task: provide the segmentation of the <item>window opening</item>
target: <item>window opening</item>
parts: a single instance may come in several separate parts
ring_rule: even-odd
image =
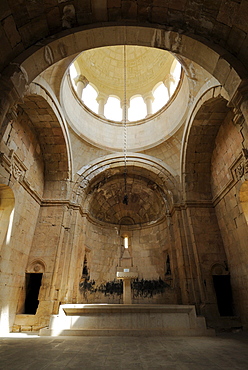
[[[167,89],[162,82],[161,83],[153,92],[154,100],[152,104],[153,110],[154,113],[161,109],[169,99],[168,91]]]
[[[128,110],[128,119],[129,121],[133,121],[140,120],[146,117],[146,106],[144,101],[142,97],[141,96],[137,96],[133,98],[131,98],[130,103],[130,107]]]
[[[85,105],[89,107],[94,113],[98,113],[98,104],[96,100],[98,94],[94,87],[89,84],[83,89],[82,98],[82,99]]]
[[[107,101],[106,106],[105,104],[104,114],[106,118],[115,121],[121,121],[122,119],[122,110],[120,106],[120,101],[118,98],[110,96]]]
[[[124,239],[124,248],[127,249],[128,249],[128,236],[125,236]]]

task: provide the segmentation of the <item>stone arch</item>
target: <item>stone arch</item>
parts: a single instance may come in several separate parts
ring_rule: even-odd
[[[20,106],[28,116],[36,130],[40,143],[44,158],[45,168],[46,180],[65,180],[71,177],[71,151],[69,137],[62,113],[61,113],[57,103],[41,84],[36,83],[32,83],[24,99],[24,102]]]
[[[56,39],[45,40],[41,45],[36,44],[36,50],[30,48],[18,57],[10,67],[6,69],[4,79],[9,79],[8,86],[5,88],[8,101],[1,101],[2,115],[1,122],[5,115],[15,102],[14,100],[22,97],[27,85],[31,83],[38,75],[52,65],[65,58],[79,53],[85,50],[96,47],[127,44],[152,47],[164,49],[183,56],[193,61],[201,66],[214,76],[232,97],[243,79],[247,78],[247,72],[244,66],[224,49],[214,44],[210,44],[209,40],[173,31],[166,30],[153,27],[131,26],[119,26],[113,25],[105,27],[105,25],[101,27],[89,27],[85,29],[73,30],[69,33],[57,35]],[[18,84],[18,89],[15,88],[15,79]]]
[[[2,184],[0,184],[0,250],[8,232],[11,227],[11,221],[12,213],[14,209],[15,201],[14,194],[12,190],[9,186]]]
[[[168,208],[179,201],[181,197],[177,176],[173,169],[172,169],[163,162],[147,155],[135,153],[128,153],[127,162],[128,175],[136,174],[137,175],[142,174],[142,176],[154,183],[159,188],[168,203]],[[100,183],[109,179],[114,175],[123,174],[124,163],[122,154],[114,154],[102,157],[81,168],[78,172],[79,177],[74,187],[72,196],[73,202],[83,204],[87,195],[89,194],[93,187]]]
[[[106,222],[110,224],[120,224],[121,219],[132,218],[135,224],[147,224],[161,222],[172,209],[174,204],[178,202],[180,197],[179,185],[175,173],[163,163],[147,155],[133,153],[127,156],[127,182],[128,204],[124,205],[124,167],[123,156],[119,154],[104,156],[88,165],[83,167],[78,171],[79,178],[74,187],[72,201],[82,207],[85,214],[93,220],[100,222]]]
[[[239,78],[247,75],[246,71],[237,60],[232,64],[228,62],[229,56],[226,50],[211,44],[203,38],[197,38],[179,33],[174,31],[169,31],[151,27],[129,26],[115,26],[105,27],[103,26],[80,30],[76,32],[54,40],[47,44],[42,46],[34,53],[20,63],[23,69],[28,72],[28,79],[29,83],[50,65],[55,63],[68,56],[75,55],[85,50],[97,47],[103,46],[121,45],[125,44],[130,45],[136,45],[159,48],[170,51],[176,54],[179,54],[193,61],[201,66],[214,76],[224,86],[231,71],[233,75],[232,86],[236,82],[236,86],[230,87],[226,90],[235,89],[239,83]],[[46,57],[48,50],[51,57],[48,61]],[[32,58],[32,71],[28,67]],[[41,63],[34,63],[37,57]]]
[[[213,264],[213,265],[211,269],[211,276],[215,275],[219,276],[220,275],[227,275],[229,274],[229,270],[228,270],[227,266],[222,263],[217,263]]]
[[[229,110],[227,106],[227,102],[222,95],[221,87],[214,87],[209,90],[200,98],[195,106],[185,131],[183,143],[184,143],[182,154],[182,177],[183,187],[185,191],[185,201],[211,201],[212,199],[211,182],[210,184],[211,178],[210,174],[211,170],[211,158],[214,147],[216,136],[221,125]]]
[[[36,259],[29,263],[29,264],[26,270],[27,273],[44,273],[46,269],[46,265],[44,261],[40,259]]]

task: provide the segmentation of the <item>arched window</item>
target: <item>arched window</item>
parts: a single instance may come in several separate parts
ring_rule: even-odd
[[[111,96],[108,99],[104,109],[104,114],[106,118],[112,120],[117,121],[121,121],[122,119],[122,112],[120,104],[120,100],[118,98]]]
[[[173,80],[171,82],[171,87],[170,92],[171,90],[171,97],[175,91],[180,79],[181,74],[181,70],[182,68],[180,63],[176,60],[174,60],[173,64],[172,62],[171,70],[170,72],[173,77]]]
[[[168,91],[164,84],[161,82],[156,88],[153,93],[154,99],[154,100],[152,104],[154,114],[155,113],[159,110],[166,104],[169,99]]]
[[[95,113],[98,113],[98,104],[96,100],[98,94],[95,88],[89,83],[83,90],[82,99],[85,105]]]
[[[123,237],[124,241],[124,248],[127,249],[128,249],[128,236],[125,236]]]
[[[130,107],[128,110],[128,119],[129,121],[133,121],[140,120],[146,117],[146,106],[142,97],[141,96],[137,96],[133,98],[131,98],[130,103]]]

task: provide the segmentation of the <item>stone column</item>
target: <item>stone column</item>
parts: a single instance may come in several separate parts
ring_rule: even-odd
[[[143,97],[143,99],[146,105],[147,113],[146,117],[147,117],[151,116],[153,112],[152,106],[153,100],[154,102],[154,97],[152,93],[153,92],[150,92],[146,94]]]
[[[82,97],[83,89],[87,86],[89,82],[86,78],[86,77],[82,75],[78,75],[74,80],[75,81],[77,94],[80,100],[82,100]]]
[[[104,108],[108,98],[108,96],[103,93],[99,93],[96,100],[98,103],[98,115],[102,117],[106,117],[104,115]]]
[[[170,99],[172,94],[171,93],[171,84],[175,82],[175,80],[172,74],[168,74],[166,78],[163,82],[164,86],[167,88],[169,99]]]
[[[132,304],[131,285],[131,279],[129,278],[123,278],[123,304]]]
[[[122,111],[122,122],[124,122],[125,120],[125,102],[123,101],[120,102],[120,103]],[[128,109],[130,106],[130,102],[129,98],[126,102],[126,120],[127,122],[128,120]]]

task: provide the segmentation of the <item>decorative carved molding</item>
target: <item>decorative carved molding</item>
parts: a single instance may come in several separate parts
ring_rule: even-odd
[[[17,63],[11,63],[12,73],[10,77],[10,79],[20,99],[21,98],[22,99],[28,89],[29,84],[28,83],[28,76],[27,72],[22,66]]]
[[[69,4],[71,5],[66,5],[63,9],[62,26],[64,28],[69,29],[73,27],[75,25],[76,21],[76,15],[75,8],[73,4]]]
[[[43,260],[37,259],[28,265],[28,266],[26,270],[27,273],[44,273],[46,269],[46,266]]]
[[[63,43],[60,42],[58,45],[58,50],[62,57],[65,58],[67,56],[67,52],[66,47]]]
[[[245,121],[244,117],[240,109],[238,108],[234,108],[233,111],[234,114],[233,121],[234,124],[239,126],[242,127],[243,127],[243,125]]]
[[[248,174],[248,150],[243,148],[241,157],[237,164],[233,169],[233,171],[235,174],[237,179],[239,180],[244,176],[246,177]]]
[[[235,124],[241,125],[242,126],[244,122],[248,120],[247,113],[247,109],[244,108],[245,104],[247,107],[248,99],[248,80],[244,79],[232,97],[229,103],[228,104],[229,107],[233,108],[234,115],[235,115],[233,120]]]
[[[3,153],[0,153],[0,165],[2,165],[2,167],[10,173],[11,161],[12,160]]]
[[[50,65],[54,63],[54,58],[52,48],[51,50],[50,46],[46,45],[44,49],[44,58],[46,62]]]
[[[235,170],[236,175],[239,180],[244,174],[244,162],[240,162]]]
[[[15,153],[14,150],[10,150],[8,157],[5,153],[0,153],[0,163],[10,175],[12,175],[15,180],[19,181],[23,181],[27,170],[27,168],[20,159]]]
[[[23,181],[24,178],[27,170],[27,168],[13,150],[11,150],[9,154],[9,156],[11,159],[11,170],[10,172],[13,177],[18,181]]]
[[[20,183],[20,184],[30,195],[38,204],[41,204],[42,200],[40,195],[33,189],[31,188],[31,184],[29,183],[25,177],[27,169],[27,168],[13,150],[10,150],[8,157],[5,153],[0,153],[0,165],[11,175],[12,179]],[[9,177],[8,180],[9,182]]]
[[[9,109],[8,114],[7,112],[6,116],[8,120],[9,121],[13,121],[17,119],[18,114],[17,109],[18,109],[18,105],[17,104],[15,105]]]

